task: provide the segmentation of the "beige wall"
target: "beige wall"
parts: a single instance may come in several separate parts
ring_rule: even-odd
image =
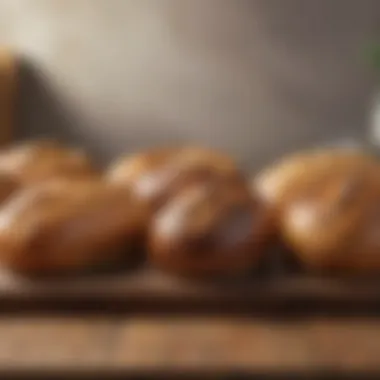
[[[376,35],[380,26],[380,1],[373,0],[61,0],[0,0],[0,41],[15,47],[30,63],[24,67],[21,103],[20,130],[22,135],[55,133],[82,141],[107,159],[122,151],[162,142],[185,140],[197,140],[224,148],[254,167],[277,155],[295,148],[345,136],[353,137],[365,134],[366,113],[374,82],[363,55],[366,46]]]

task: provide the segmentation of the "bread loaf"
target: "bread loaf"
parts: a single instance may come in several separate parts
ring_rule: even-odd
[[[330,157],[327,164],[316,169],[308,170],[303,176],[302,185],[295,189],[291,198],[284,202],[281,213],[280,224],[284,239],[304,264],[310,269],[333,269],[359,271],[380,270],[380,221],[378,211],[380,204],[380,164],[375,160],[364,155],[355,156],[349,156]]]
[[[267,211],[249,192],[248,188],[243,182],[238,182],[192,184],[172,198],[158,213],[154,218],[149,233],[148,256],[155,265],[165,271],[179,275],[204,278],[236,275],[248,271],[253,267],[257,266],[265,252],[270,239],[272,224],[270,215]]]
[[[340,167],[344,170],[349,170],[353,166],[357,167],[364,163],[376,163],[375,158],[371,155],[357,149],[339,148],[327,148],[301,152],[288,156],[261,171],[252,181],[252,188],[264,201],[273,206],[280,207],[292,197],[297,195],[297,190],[312,182],[319,182],[319,175],[329,171],[332,166],[338,171]]]
[[[14,145],[0,151],[0,175],[7,176],[20,183],[21,186],[34,184],[45,180],[49,180],[53,178],[78,178],[95,176],[98,173],[90,159],[84,151],[80,149],[74,149],[65,147],[53,140],[37,140]]]
[[[165,202],[182,189],[193,183],[201,183],[218,179],[235,178],[239,173],[235,163],[231,158],[219,152],[204,148],[199,147],[181,147],[183,148],[157,150],[145,153],[131,158],[127,157],[119,160],[111,167],[108,174],[108,178],[111,183],[125,186],[140,198],[150,205],[155,210],[162,206]]]
[[[137,253],[132,249],[138,242],[146,222],[143,208],[124,191],[109,186],[99,181],[81,180],[76,181],[72,180],[52,180],[21,189],[0,209],[0,261],[2,265],[18,272],[29,275],[48,274],[77,270],[112,261],[116,259],[129,260]]]

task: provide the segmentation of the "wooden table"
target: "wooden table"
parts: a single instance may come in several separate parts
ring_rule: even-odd
[[[274,370],[278,371],[345,370],[346,372],[376,370],[380,368],[380,320],[372,318],[351,319],[347,318],[334,319],[312,318],[282,321],[237,317],[149,317],[113,317],[47,316],[11,317],[3,316],[0,320],[0,369],[31,369],[114,370],[118,369],[131,370],[185,370],[254,371]]]
[[[129,276],[121,275],[120,282],[114,273],[112,279],[92,277],[85,279],[80,276],[78,284],[72,279],[68,282],[33,283],[37,287],[32,291],[27,284],[17,286],[6,276],[0,277],[3,290],[0,295],[0,372],[5,369],[30,370],[71,370],[114,371],[121,370],[138,371],[175,370],[183,373],[187,371],[218,371],[222,373],[234,371],[260,372],[273,371],[281,372],[346,371],[380,371],[380,341],[379,286],[356,285],[354,293],[346,283],[308,278],[278,280],[273,289],[269,284],[245,290],[244,302],[238,298],[239,303],[257,305],[260,300],[273,305],[282,304],[288,308],[291,301],[296,305],[302,302],[296,296],[302,294],[298,285],[303,284],[303,290],[317,301],[319,297],[330,299],[329,307],[341,300],[365,300],[364,304],[357,306],[358,310],[367,303],[375,305],[377,312],[359,315],[327,314],[328,307],[321,304],[319,313],[283,314],[278,308],[265,314],[255,313],[214,313],[207,316],[202,311],[189,317],[189,309],[174,315],[171,311],[165,314],[145,312],[140,313],[108,309],[110,305],[132,306],[131,300],[150,294],[149,303],[153,301],[154,290],[179,307],[182,299],[189,301],[192,295],[206,301],[219,300],[228,310],[234,293],[231,288],[231,298],[223,299],[228,296],[227,288],[202,287],[202,292],[196,287],[175,282],[173,278],[157,277],[148,272]],[[82,311],[73,314],[73,309],[58,309],[65,299],[76,299],[75,303],[65,305],[78,308],[79,304],[98,306],[98,310]],[[50,305],[49,294],[57,301],[53,304],[56,310],[41,310],[10,308],[18,305],[29,306],[38,304]],[[108,292],[98,294],[100,288]],[[139,304],[135,303],[136,311]]]

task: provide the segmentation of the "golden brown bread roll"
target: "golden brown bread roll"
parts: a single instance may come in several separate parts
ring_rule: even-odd
[[[41,274],[51,274],[81,269],[94,265],[110,262],[118,258],[129,259],[134,252],[127,253],[127,249],[133,247],[141,237],[141,233],[146,224],[144,208],[123,191],[109,186],[99,181],[71,180],[54,180],[21,189],[0,209],[0,263],[14,271],[30,275]]]
[[[57,142],[49,140],[38,140],[20,144],[0,151],[0,174],[9,176],[22,185],[29,185],[53,178],[57,177],[66,178],[78,178],[86,176],[94,176],[97,172],[86,153],[79,149],[73,149],[64,147]]]
[[[345,269],[355,271],[364,270],[368,271],[380,269],[380,165],[374,160],[360,156],[355,159],[351,156],[344,159],[340,157],[337,161],[331,159],[329,165],[322,170],[308,172],[309,181],[304,180],[302,186],[297,188],[293,196],[283,206],[280,224],[284,238],[303,263],[310,268],[319,269]]]
[[[227,276],[238,274],[247,271],[258,264],[270,239],[272,223],[270,215],[264,207],[252,197],[246,185],[240,182],[227,182],[223,185],[209,182],[204,184],[195,184],[188,187],[171,199],[158,213],[153,220],[149,233],[148,256],[153,264],[165,271],[190,277]]]
[[[236,165],[232,159],[222,153],[208,149],[199,147],[184,147],[182,148],[171,148],[159,149],[132,157],[122,158],[112,165],[108,173],[108,179],[111,183],[125,186],[128,188],[141,199],[145,201],[155,209],[165,203],[165,201],[181,189],[193,183],[209,181],[209,180],[233,178],[239,175]]]
[[[140,178],[150,174],[151,172],[156,170],[164,165],[177,153],[182,149],[178,148],[167,148],[157,148],[146,152],[134,154],[130,156],[129,155],[118,158],[110,167],[107,174],[107,179],[112,183],[119,184],[128,187],[133,187]]]
[[[356,149],[340,148],[325,148],[302,152],[288,156],[260,172],[252,181],[252,188],[264,201],[273,206],[280,207],[292,197],[297,195],[297,189],[314,180],[318,180],[318,172],[323,173],[334,165],[335,171],[340,167],[346,170],[354,166],[359,166],[363,163],[367,164],[376,163],[375,159],[370,155],[362,151]]]

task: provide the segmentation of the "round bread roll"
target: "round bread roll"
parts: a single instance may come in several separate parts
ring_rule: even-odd
[[[377,164],[373,156],[358,149],[341,148],[327,148],[298,153],[285,158],[270,167],[265,169],[254,178],[252,182],[252,189],[268,204],[279,208],[291,198],[297,195],[297,190],[313,181],[318,181],[318,176],[324,173],[334,166],[334,170],[350,170],[352,166],[359,167],[362,165],[368,165]]]
[[[52,180],[21,189],[0,209],[0,264],[14,271],[29,275],[48,274],[78,270],[118,259],[130,259],[132,251],[128,253],[128,248],[134,248],[140,237],[146,222],[144,208],[124,191],[107,185],[99,181],[89,181],[81,180],[75,181],[71,180]]]
[[[175,154],[176,154],[182,149],[172,147],[170,148],[161,148],[153,149],[147,152],[135,154],[131,156],[123,156],[115,161],[108,170],[106,177],[109,182],[122,185],[128,188],[133,188],[138,180],[142,177],[146,176],[160,168],[171,160]]]
[[[184,148],[158,150],[142,154],[135,157],[122,159],[112,166],[107,177],[112,184],[121,184],[131,189],[133,193],[150,205],[155,209],[163,205],[168,199],[179,191],[192,183],[205,182],[212,180],[231,178],[233,181],[239,174],[236,165],[231,158],[219,152],[204,148],[192,147],[182,147]]]
[[[360,159],[354,162],[350,156],[345,165],[341,162],[336,163],[332,161],[329,168],[316,174],[312,172],[308,174],[311,178],[309,183],[304,183],[302,189],[298,189],[296,195],[283,208],[280,223],[284,239],[304,264],[311,269],[323,269],[361,271],[380,270],[380,165],[370,160]]]
[[[55,141],[45,140],[37,140],[10,147],[10,148],[0,151],[0,174],[9,176],[21,184],[21,186],[34,184],[46,180],[57,177],[66,178],[78,178],[90,176],[94,176],[97,172],[85,152],[79,149],[73,149],[64,147]]]
[[[271,218],[267,211],[249,192],[248,187],[240,182],[228,182],[223,185],[219,183],[195,184],[188,187],[171,199],[157,214],[153,219],[148,236],[148,256],[153,264],[165,271],[175,274],[190,277],[208,277],[233,276],[247,271],[258,264],[269,241],[271,230]]]

